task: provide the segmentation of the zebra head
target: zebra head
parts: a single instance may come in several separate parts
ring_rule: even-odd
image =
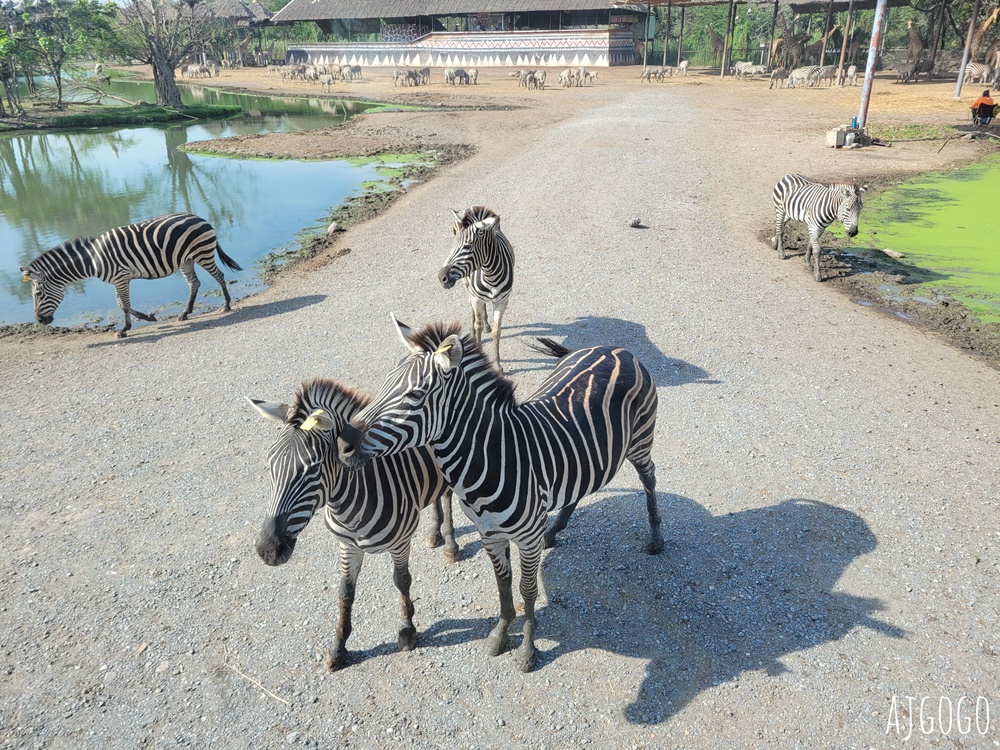
[[[23,275],[23,280],[32,284],[35,317],[39,323],[47,325],[52,323],[55,312],[65,295],[65,283],[59,283],[55,280],[41,268],[36,268],[34,262],[25,267],[20,268]]]
[[[855,237],[858,233],[858,225],[860,213],[863,206],[861,196],[867,190],[866,186],[860,186],[854,183],[841,183],[836,186],[842,197],[836,217],[841,221],[848,236]]]
[[[336,440],[349,417],[364,404],[367,398],[331,380],[316,379],[302,385],[297,391],[294,405],[248,399],[256,411],[265,417],[282,423],[282,428],[267,454],[271,483],[271,497],[267,514],[255,546],[260,557],[267,565],[280,565],[289,559],[295,547],[298,535],[325,502],[342,471],[336,452]]]
[[[415,332],[394,318],[398,333],[411,353],[387,375],[379,394],[342,430],[338,443],[340,461],[354,470],[373,457],[395,454],[407,449],[431,443],[441,437],[456,391],[465,380],[459,376],[464,353],[477,350],[484,365],[491,368],[472,338],[459,336],[459,324],[433,324]]]
[[[449,289],[460,279],[468,277],[476,269],[485,266],[486,256],[495,241],[495,233],[499,228],[500,217],[490,209],[482,206],[473,206],[460,213],[453,211],[455,219],[454,229],[455,239],[452,250],[446,262],[439,272],[438,277],[444,288]]]

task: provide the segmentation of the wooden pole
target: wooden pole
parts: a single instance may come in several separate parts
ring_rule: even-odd
[[[930,71],[933,71],[944,25],[945,10],[946,0],[939,0],[939,5],[938,16],[929,64]]]
[[[649,21],[652,10],[652,5],[647,6],[647,14],[643,29],[643,66],[646,67],[647,62],[648,40]]]
[[[682,48],[684,28],[685,14],[686,7],[682,6],[681,11],[678,41],[677,63],[680,65],[682,58]]]
[[[852,30],[852,20],[854,0],[850,0],[847,13],[847,17],[844,28],[844,36],[841,49],[838,67],[838,86],[843,86],[845,73],[844,66],[847,50],[849,43]]]
[[[724,45],[721,62],[720,78],[724,78],[728,67],[727,62],[731,54],[731,46],[732,42],[731,33],[731,29],[733,25],[734,17],[735,0],[729,0],[729,6],[724,41]]]
[[[779,7],[779,0],[774,0],[774,6],[770,31],[770,36],[768,48],[768,59],[767,63],[770,67],[772,61],[771,56],[773,51],[777,19]]]
[[[664,46],[661,66],[666,67],[667,65],[668,52],[670,35],[671,7],[672,0],[668,0],[665,21]]]
[[[830,25],[833,9],[833,0],[829,0],[828,7],[823,30],[823,39],[819,61],[819,65],[821,66],[825,65],[825,55],[827,47],[828,36],[830,31]]]
[[[955,92],[955,100],[960,98],[965,75],[965,70],[970,58],[972,42],[976,28],[980,6],[980,0],[974,0],[974,4],[962,58],[961,64],[959,68]]]

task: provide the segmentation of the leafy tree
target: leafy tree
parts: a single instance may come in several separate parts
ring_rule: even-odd
[[[16,67],[17,63],[16,56],[18,46],[14,35],[6,29],[0,29],[0,74],[11,115],[18,116],[24,116],[24,111],[18,95],[16,82],[17,74]],[[0,116],[7,116],[0,98]]]
[[[158,105],[183,107],[174,71],[190,55],[209,46],[214,32],[214,15],[201,0],[132,0],[119,11],[119,22],[116,28],[116,45],[120,55],[128,60],[136,60],[151,65]]]
[[[56,106],[63,107],[63,67],[68,59],[87,54],[93,50],[93,42],[108,28],[113,14],[113,6],[103,5],[97,0],[42,0],[23,8],[21,41],[36,53],[52,75],[57,93]]]

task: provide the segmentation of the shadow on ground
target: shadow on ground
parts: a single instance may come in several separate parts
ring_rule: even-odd
[[[773,676],[787,671],[780,657],[841,638],[858,626],[898,639],[904,632],[873,617],[883,608],[880,602],[833,590],[841,574],[855,559],[874,550],[877,541],[865,522],[855,513],[824,503],[798,499],[717,517],[687,497],[659,494],[667,548],[655,558],[641,552],[647,534],[644,507],[637,493],[631,492],[578,508],[557,547],[543,558],[542,573],[549,604],[539,611],[540,670],[572,650],[596,648],[647,661],[646,675],[623,713],[630,723],[653,725],[668,720],[707,688],[738,679],[743,672],[762,670]],[[544,641],[555,641],[555,648],[545,649]]]
[[[669,357],[652,341],[644,325],[623,319],[597,316],[585,316],[565,324],[538,324],[509,326],[503,329],[506,341],[501,344],[501,357],[505,359],[505,364],[515,372],[552,369],[554,360],[539,355],[517,339],[547,337],[555,339],[571,350],[601,345],[621,346],[635,354],[649,372],[658,387],[675,386],[690,383],[719,384],[704,369],[685,361]]]
[[[326,295],[307,295],[263,304],[255,304],[236,307],[229,313],[218,312],[195,316],[185,321],[165,321],[153,327],[144,326],[130,330],[125,340],[114,338],[93,343],[89,347],[100,347],[131,343],[136,344],[146,344],[158,342],[162,339],[197,333],[204,328],[220,328],[272,317],[296,311],[309,306],[318,304],[327,299]]]

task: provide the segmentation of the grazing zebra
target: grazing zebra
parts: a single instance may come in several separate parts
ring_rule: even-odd
[[[470,79],[473,85],[478,85],[478,77],[479,73],[478,68],[473,68],[468,71],[467,78],[467,84]],[[544,70],[542,73],[542,81],[544,81]]]
[[[490,331],[491,325],[487,318],[487,304],[491,304],[493,310],[492,333],[496,366],[502,370],[499,349],[502,320],[513,285],[514,275],[514,249],[499,227],[500,216],[485,206],[473,206],[460,213],[453,211],[455,240],[450,255],[438,273],[439,280],[446,290],[451,288],[461,278],[473,309],[473,327],[476,341],[481,343],[483,330]]]
[[[45,252],[21,270],[25,281],[32,282],[36,320],[49,325],[69,283],[93,276],[115,286],[117,302],[125,317],[124,326],[116,335],[123,339],[131,327],[131,315],[146,321],[155,321],[156,317],[131,309],[129,287],[131,279],[154,279],[166,277],[180,269],[189,286],[190,293],[186,309],[178,318],[183,321],[191,313],[200,283],[195,271],[196,264],[207,270],[219,284],[225,300],[224,311],[230,311],[231,300],[223,273],[216,264],[215,253],[227,268],[238,271],[243,269],[220,248],[213,226],[205,219],[189,214],[173,214],[112,229],[98,237],[69,240]]]
[[[771,72],[769,80],[769,90],[773,89],[777,86],[779,89],[783,87],[789,75],[789,71],[785,68],[777,68]]]
[[[398,636],[399,650],[411,650],[416,642],[408,562],[412,538],[417,531],[420,511],[431,506],[435,519],[428,546],[439,546],[443,534],[448,562],[458,561],[449,490],[431,451],[426,446],[371,461],[359,472],[347,470],[339,460],[336,440],[347,422],[371,400],[369,396],[330,379],[319,378],[303,383],[295,393],[294,405],[247,399],[261,415],[284,425],[268,453],[272,492],[268,512],[255,546],[260,557],[267,565],[279,566],[291,558],[298,536],[321,506],[325,507],[325,524],[340,542],[340,607],[335,643],[326,664],[333,671],[347,663],[346,642],[352,630],[351,616],[357,581],[366,554],[389,553],[393,563],[393,579],[400,592],[402,620]]]
[[[981,84],[986,84],[989,79],[993,76],[993,70],[990,65],[983,63],[970,62],[966,65],[965,72],[964,83],[968,84],[975,81]]]
[[[826,65],[818,68],[813,75],[811,85],[817,85],[825,79],[827,82],[828,86],[832,86],[837,77],[838,65]]]
[[[467,515],[475,522],[494,569],[500,598],[500,618],[487,639],[488,653],[496,656],[508,646],[508,628],[514,616],[511,585],[510,541],[518,547],[521,566],[520,591],[524,601],[523,641],[517,655],[521,670],[533,669],[538,566],[543,546],[552,546],[580,499],[607,485],[627,458],[637,470],[644,488],[651,535],[646,551],[657,555],[663,548],[655,491],[655,468],[650,456],[655,431],[657,396],[655,384],[639,360],[624,348],[595,347],[572,352],[548,339],[540,339],[543,353],[562,358],[540,388],[524,403],[515,399],[513,383],[491,367],[480,345],[470,335],[459,336],[459,325],[432,324],[415,333],[397,322],[398,331],[411,352],[388,376],[378,396],[351,420],[338,441],[340,459],[354,468],[375,457],[389,455],[420,445],[429,445]],[[560,514],[546,533],[546,516],[552,510]]]
[[[819,66],[802,66],[791,71],[786,80],[786,88],[794,88],[798,85],[810,86],[814,85],[814,73],[819,70]]]
[[[689,61],[684,60],[679,63],[677,68],[678,72],[678,75],[686,76],[689,68]]]
[[[573,73],[571,69],[567,68],[562,71],[561,72],[558,78],[559,83],[565,87],[569,87],[574,85],[575,79]]]
[[[913,61],[909,62],[895,61],[888,67],[896,73],[896,83],[909,83],[914,78],[916,70],[916,65]]]
[[[819,240],[822,233],[833,221],[840,219],[849,238],[858,234],[858,221],[862,206],[861,196],[867,189],[854,183],[840,182],[828,184],[818,183],[802,175],[790,174],[782,178],[774,187],[773,194],[776,222],[776,234],[771,244],[778,250],[779,258],[784,259],[785,255],[782,234],[785,222],[791,220],[805,222],[810,240],[805,255],[805,261],[808,268],[812,259],[815,279],[822,282],[820,259],[821,248]]]

